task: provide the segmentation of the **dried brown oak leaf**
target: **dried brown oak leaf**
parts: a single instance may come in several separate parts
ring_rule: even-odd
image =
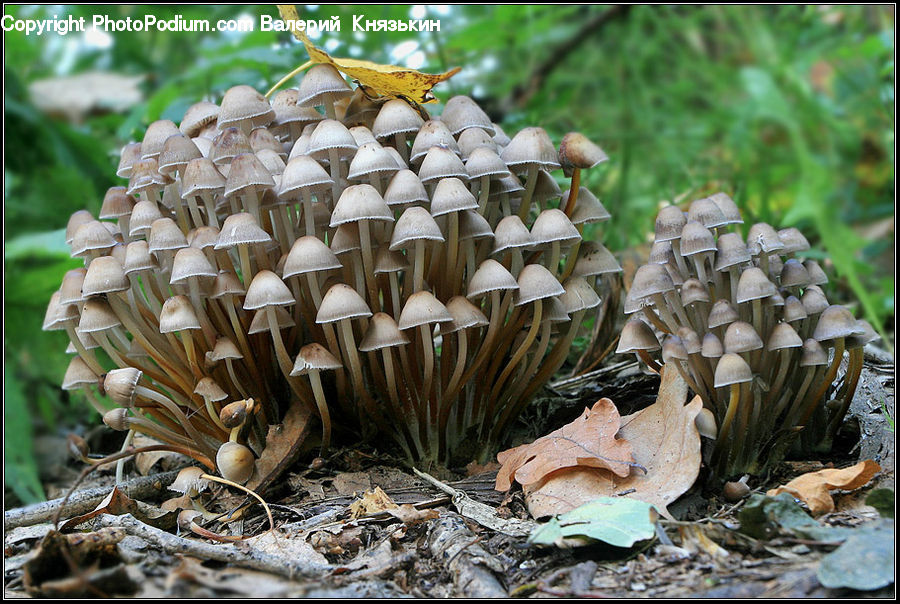
[[[834,489],[853,490],[861,487],[868,483],[875,474],[881,470],[879,464],[872,460],[865,460],[850,467],[842,469],[825,469],[804,474],[779,487],[768,491],[767,496],[774,496],[785,492],[806,502],[811,512],[816,515],[834,511],[835,505],[829,491]]]
[[[619,476],[627,476],[635,463],[632,453],[632,447],[626,440],[615,437],[620,427],[620,416],[611,399],[602,398],[574,421],[528,444],[498,453],[498,460],[501,464],[495,483],[495,490],[507,491],[514,480],[526,487],[540,481],[550,474],[559,470],[576,467],[604,468]]]
[[[537,518],[566,512],[600,497],[626,496],[654,505],[663,517],[672,518],[666,507],[690,488],[697,478],[701,462],[700,436],[694,421],[702,408],[702,401],[698,396],[686,405],[688,386],[677,372],[663,368],[661,384],[656,402],[643,410],[623,418],[618,435],[632,445],[634,459],[641,467],[634,467],[627,476],[616,475],[606,470],[587,467],[578,467],[556,473],[539,482],[525,487],[526,503],[531,514]]]

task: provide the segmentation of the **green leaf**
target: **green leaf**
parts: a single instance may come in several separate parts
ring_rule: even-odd
[[[30,413],[20,384],[15,374],[11,373],[8,364],[4,370],[4,453],[5,484],[25,503],[33,503],[45,499],[43,489],[38,477],[38,471],[33,452]]]
[[[866,504],[876,508],[882,517],[893,519],[895,502],[894,493],[893,489],[879,488],[870,492],[866,499]]]
[[[740,531],[757,539],[769,539],[783,532],[791,533],[799,537],[816,540],[834,542],[846,539],[850,531],[842,527],[823,526],[805,512],[789,493],[782,493],[774,497],[757,494],[753,495],[739,513],[741,527]]]
[[[885,520],[874,526],[858,528],[852,531],[852,535],[837,549],[822,559],[817,572],[817,578],[822,585],[828,588],[846,588],[869,591],[884,587],[894,582],[894,555],[895,549],[893,520]]]
[[[567,513],[555,517],[545,524],[535,529],[529,537],[528,543],[534,545],[554,545],[564,547],[589,540],[599,540],[614,546],[627,548],[639,541],[653,538],[655,534],[655,519],[656,513],[651,504],[625,497],[612,498],[604,497],[581,506]]]

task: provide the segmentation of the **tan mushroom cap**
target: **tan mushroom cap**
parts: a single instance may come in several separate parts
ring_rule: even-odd
[[[136,202],[134,198],[126,193],[126,188],[123,186],[116,186],[108,189],[105,195],[98,217],[101,219],[115,219],[124,216],[130,215]],[[79,211],[75,213],[85,217]],[[69,220],[71,225],[72,219]],[[88,217],[91,214],[87,213]]]
[[[714,268],[718,271],[726,271],[730,268],[751,262],[751,256],[741,235],[737,233],[724,233],[718,237],[716,242],[717,248]]]
[[[401,169],[392,177],[385,191],[384,198],[385,202],[390,206],[418,203],[429,203],[430,200],[423,184],[416,173],[408,169]]]
[[[329,64],[317,64],[307,71],[300,83],[297,100],[297,104],[301,106],[311,106],[322,105],[352,95],[353,91],[347,83],[339,71]]]
[[[333,210],[330,225],[333,228],[346,223],[364,220],[373,221],[392,222],[394,218],[390,209],[376,189],[371,184],[359,184],[346,187],[341,194]]]
[[[601,299],[592,286],[583,277],[570,277],[563,284],[565,291],[559,298],[566,312],[570,314],[580,311],[591,309],[601,304]]]
[[[140,160],[142,155],[140,142],[132,142],[125,145],[120,152],[120,160],[117,168],[116,175],[120,178],[128,179],[131,175],[134,162]]]
[[[471,128],[467,128],[458,135],[457,142],[461,156],[465,161],[471,177],[472,175],[472,168],[468,165],[468,161],[477,150],[483,148],[490,152],[493,155],[502,163],[499,157],[499,147],[490,134],[480,128],[475,127]],[[503,163],[503,171],[508,172],[505,163]]]
[[[576,225],[594,222],[602,222],[610,219],[611,215],[594,194],[590,190],[585,187],[579,187],[579,191],[575,207],[570,218],[571,222]],[[560,207],[566,207],[571,191],[567,190],[561,195]]]
[[[342,264],[331,249],[315,236],[307,235],[296,240],[286,258],[283,270],[283,277],[286,279],[290,277],[307,273],[341,268]]]
[[[468,173],[465,166],[454,151],[448,148],[439,146],[433,146],[426,153],[418,172],[419,179],[426,184],[435,182],[445,178],[456,178],[464,180],[468,180]]]
[[[812,335],[814,339],[820,342],[860,335],[864,334],[864,330],[860,327],[850,311],[844,307],[839,305],[831,305],[822,311]]]
[[[592,168],[601,163],[608,160],[608,156],[603,150],[584,135],[577,132],[569,132],[561,140],[558,156],[560,164],[568,176],[575,168],[584,169]]]
[[[492,136],[496,133],[492,123],[488,116],[474,100],[467,96],[457,95],[448,100],[441,115],[441,120],[445,123],[452,134],[456,135],[469,128],[478,128],[482,129]]]
[[[249,334],[264,333],[270,331],[267,309],[261,309],[256,311],[247,332]],[[271,307],[279,330],[290,328],[296,325],[290,313],[280,306]]]
[[[74,234],[71,244],[71,256],[78,257],[86,255],[90,252],[109,249],[116,245],[116,241],[101,221],[92,220],[78,227]]]
[[[219,130],[241,124],[249,124],[248,131],[253,127],[269,125],[275,117],[275,113],[264,96],[252,87],[245,85],[239,85],[231,88],[225,93],[219,110],[217,123]]]
[[[389,315],[383,312],[378,312],[371,317],[368,328],[364,336],[359,345],[359,350],[363,352],[370,352],[389,347],[404,345],[409,343],[409,339],[399,328],[395,320]]]
[[[490,323],[482,311],[465,297],[457,295],[452,297],[446,304],[446,308],[452,317],[452,321],[442,324],[441,329],[441,333],[446,334],[473,327],[481,327],[486,326]]]
[[[246,290],[243,284],[233,272],[225,270],[220,270],[216,278],[210,297],[216,299],[229,295],[244,295]]]
[[[541,247],[557,241],[563,246],[570,246],[581,240],[581,235],[563,211],[552,207],[543,211],[538,215],[533,224],[530,232],[534,245]]]
[[[783,250],[784,246],[774,228],[765,223],[758,223],[751,226],[747,236],[747,246],[751,254],[755,256],[762,254],[772,254]]]
[[[61,387],[64,390],[72,390],[80,388],[87,385],[97,385],[99,377],[85,362],[80,356],[75,356],[70,361],[65,374]]]
[[[681,240],[681,255],[685,257],[690,257],[699,254],[716,251],[716,241],[712,232],[700,222],[694,221],[688,221],[682,229]]]
[[[343,367],[342,363],[326,348],[318,343],[311,343],[302,347],[297,355],[290,375],[295,376],[306,375],[313,371],[321,371],[336,370]]]
[[[404,330],[430,324],[452,321],[453,317],[444,305],[430,292],[423,290],[412,294],[407,300],[401,312],[398,322],[399,329]]]
[[[271,242],[271,236],[261,228],[251,213],[242,212],[228,216],[223,224],[215,246],[215,250],[227,249],[242,244],[257,244]]]
[[[699,222],[708,229],[713,229],[730,223],[716,202],[709,198],[702,198],[693,201],[689,206],[687,220]]]
[[[79,323],[76,329],[78,333],[94,333],[104,331],[121,325],[121,322],[107,302],[103,298],[95,297],[86,300],[82,309]]]
[[[223,194],[229,196],[242,193],[252,187],[259,188],[269,188],[275,186],[275,181],[255,153],[250,152],[238,155],[232,159]]]
[[[583,244],[574,268],[572,274],[574,276],[578,276],[585,277],[604,274],[621,272],[622,268],[611,252],[601,244],[597,242],[588,242]]]
[[[158,269],[159,265],[154,255],[150,253],[150,249],[148,243],[142,239],[138,239],[125,246],[125,262],[122,263],[122,269],[126,276],[132,273],[144,271],[153,271]]]
[[[522,172],[529,166],[536,166],[541,169],[550,170],[559,168],[558,154],[546,131],[542,128],[536,127],[528,127],[517,133],[501,153],[501,157],[508,167],[514,171]]]
[[[410,265],[406,256],[398,250],[393,252],[387,247],[383,245],[378,248],[375,258],[374,272],[377,274],[397,272],[408,269]]]
[[[186,238],[173,219],[166,217],[155,220],[151,225],[148,240],[149,248],[150,252],[168,251],[180,249],[188,246]]]
[[[201,248],[193,247],[187,247],[178,250],[174,259],[170,281],[171,285],[185,282],[189,279],[202,277],[215,278],[218,274],[217,269],[211,265]]]
[[[284,198],[298,198],[304,189],[317,193],[330,187],[334,182],[331,177],[318,162],[306,155],[301,155],[292,159],[288,162],[282,175],[281,182],[277,192],[278,196]]]
[[[534,244],[532,234],[517,215],[513,214],[502,219],[497,223],[494,232],[494,242],[492,254],[499,254],[511,249],[529,248]]]
[[[481,146],[472,150],[466,159],[465,166],[469,178],[474,179],[480,178],[484,176],[489,176],[497,179],[509,175],[509,171],[506,165],[493,148]]]
[[[810,283],[810,276],[808,271],[799,260],[793,259],[789,259],[783,263],[779,280],[781,286],[785,288],[796,287],[804,287]]]
[[[440,179],[435,187],[430,207],[431,213],[433,217],[443,216],[455,212],[461,212],[467,210],[474,210],[478,208],[478,204],[474,196],[460,179],[453,177]]]
[[[199,395],[205,399],[216,402],[224,400],[229,396],[218,384],[215,380],[210,377],[204,377],[195,385],[194,393]]]
[[[711,300],[709,291],[706,286],[697,279],[692,277],[684,281],[681,287],[681,301],[685,307],[698,302],[710,302]]]
[[[82,287],[87,271],[84,267],[69,270],[64,275],[60,288],[59,304],[62,306],[72,305],[82,301],[84,297],[82,293]]]
[[[642,320],[634,318],[626,322],[622,330],[616,352],[618,354],[634,352],[641,350],[650,351],[660,350],[661,346],[655,334],[650,326]]]
[[[337,227],[331,239],[330,248],[334,254],[338,256],[353,251],[361,249],[361,244],[358,226],[357,222],[348,222]]]
[[[682,231],[687,222],[687,218],[678,206],[670,205],[661,209],[658,214],[655,223],[655,241],[669,241],[676,240],[681,238]]]
[[[442,121],[436,120],[429,120],[424,123],[417,133],[413,143],[410,155],[410,162],[415,163],[424,158],[432,147],[441,147],[447,149],[459,156],[459,147],[453,135],[448,128]]]
[[[809,286],[804,291],[801,301],[808,315],[815,315],[823,312],[829,305],[828,301],[821,289],[815,286]]]
[[[726,224],[742,224],[743,220],[736,204],[730,196],[723,192],[716,192],[708,198],[715,203],[726,219]]]
[[[351,180],[361,180],[368,179],[372,174],[379,175],[385,175],[397,172],[400,168],[391,154],[377,142],[373,141],[360,144],[349,166],[347,178]]]
[[[194,137],[198,135],[203,128],[217,121],[219,110],[218,105],[207,101],[201,101],[190,106],[187,110],[179,126],[179,130],[186,135],[190,137]]]
[[[134,195],[155,189],[159,189],[173,182],[165,175],[159,172],[157,159],[152,158],[136,161],[132,167],[132,172],[129,179],[128,194]]]
[[[157,120],[149,125],[146,131],[141,144],[141,159],[154,159],[158,158],[162,151],[168,138],[174,135],[183,135],[171,120]]]
[[[737,312],[729,301],[725,299],[719,299],[713,304],[708,317],[708,327],[715,328],[726,325],[738,320],[739,316]]]
[[[317,159],[328,159],[330,149],[336,151],[341,158],[351,157],[356,152],[358,145],[349,130],[340,121],[326,119],[317,123],[310,137],[306,153]]]
[[[201,329],[201,325],[189,299],[185,296],[181,295],[176,295],[167,299],[163,304],[159,320],[159,331],[164,334],[179,331]]]
[[[143,374],[143,372],[135,368],[129,367],[124,368],[119,368],[108,371],[103,380],[103,390],[115,403],[124,407],[129,407],[134,403],[136,388]]]
[[[381,140],[388,139],[398,134],[410,134],[418,132],[424,123],[422,117],[407,103],[400,99],[392,99],[382,105],[373,123],[372,132],[376,139]]]
[[[759,335],[751,324],[741,321],[736,321],[728,325],[726,330],[723,342],[726,353],[738,353],[747,352],[763,348],[763,343]]]
[[[642,266],[636,271],[628,297],[632,299],[639,299],[646,298],[655,294],[663,293],[674,290],[675,286],[670,275],[662,265],[654,264],[648,264]]]
[[[295,304],[296,300],[290,290],[285,284],[274,272],[267,270],[261,270],[253,278],[245,296],[243,307],[246,310],[254,310],[271,306],[289,306]]]
[[[408,247],[416,240],[445,241],[439,227],[430,213],[420,206],[411,206],[405,210],[395,224],[389,248],[392,252]]]
[[[744,270],[741,274],[738,284],[736,302],[743,303],[758,299],[766,298],[777,294],[777,289],[760,268],[756,267],[751,267]]]
[[[172,176],[172,172],[182,172],[187,164],[192,160],[203,156],[196,144],[188,137],[180,133],[169,137],[166,141],[158,159],[158,164],[160,173]]]
[[[249,142],[247,135],[239,128],[233,126],[225,128],[214,138],[212,149],[208,157],[224,172],[226,165],[230,163],[234,158],[241,154],[252,153],[252,149]]]
[[[809,338],[803,342],[802,354],[799,363],[800,367],[820,366],[827,365],[829,361],[828,353],[824,347],[814,338]]]
[[[802,347],[803,341],[791,325],[785,321],[777,324],[770,333],[765,349],[770,351]]]
[[[560,296],[564,294],[565,290],[552,273],[542,265],[536,264],[529,264],[524,266],[517,279],[518,287],[515,305],[520,306],[538,300],[555,296]]]
[[[316,316],[316,323],[330,323],[360,317],[372,317],[372,312],[363,298],[357,291],[348,285],[341,283],[333,285],[326,293]]]
[[[724,347],[718,337],[713,332],[707,332],[704,336],[701,343],[701,350],[700,354],[705,358],[720,358],[724,352]]]
[[[714,378],[714,387],[719,388],[752,381],[753,377],[752,370],[740,355],[732,353],[725,353],[719,360],[716,367]]]
[[[124,272],[123,267],[114,256],[104,256],[95,259],[89,265],[82,284],[82,293],[84,297],[97,296],[129,289],[130,283]]]
[[[163,217],[157,204],[153,201],[138,201],[135,205],[130,216],[129,225],[130,230],[129,235],[132,237],[138,237],[148,234],[153,223],[157,220]]]
[[[790,227],[777,231],[778,237],[785,246],[780,252],[786,254],[808,251],[810,248],[810,244],[803,234],[796,227]]]

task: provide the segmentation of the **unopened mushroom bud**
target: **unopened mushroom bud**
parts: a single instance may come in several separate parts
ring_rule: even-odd
[[[109,411],[103,415],[103,422],[112,429],[118,431],[125,431],[129,430],[129,424],[128,419],[129,413],[128,409],[120,407]]]
[[[103,389],[108,396],[117,404],[127,407],[131,406],[134,401],[136,388],[142,375],[141,371],[135,368],[127,367],[128,368],[115,369],[108,372],[103,381]]]
[[[220,419],[227,429],[239,428],[244,422],[247,416],[248,409],[246,401],[242,400],[233,402],[223,407],[219,414]]]
[[[254,456],[251,450],[247,447],[235,442],[225,442],[219,448],[216,457],[216,465],[223,478],[236,483],[242,484],[248,480],[253,472],[254,468]]]
[[[699,432],[700,436],[711,439],[715,439],[718,431],[715,417],[712,411],[706,408],[702,408],[700,412],[695,418],[695,424]]]
[[[90,450],[87,443],[84,438],[75,434],[69,434],[67,438],[67,446],[69,454],[75,459],[85,461],[87,461]]]
[[[736,503],[748,495],[749,495],[751,489],[749,487],[746,483],[749,476],[744,475],[740,480],[726,482],[723,488],[723,493],[725,500],[731,503]]]

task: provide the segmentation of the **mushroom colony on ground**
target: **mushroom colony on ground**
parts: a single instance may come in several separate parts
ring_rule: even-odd
[[[861,372],[864,345],[877,337],[868,322],[857,320],[845,307],[829,304],[820,286],[828,281],[818,262],[797,258],[811,246],[795,227],[778,231],[764,222],[750,226],[746,240],[735,229],[744,222],[732,199],[722,192],[693,202],[686,213],[676,206],[663,207],[656,218],[655,239],[648,263],[637,270],[625,303],[625,313],[633,315],[622,332],[617,352],[637,354],[644,363],[659,368],[655,354],[680,372],[692,390],[703,399],[705,418],[702,431],[716,439],[711,461],[714,472],[724,478],[747,471],[758,472],[783,458],[790,447],[827,450],[850,405]],[[849,362],[838,387],[834,387],[845,350],[849,352]]]
[[[584,224],[610,218],[596,197],[579,185],[580,171],[607,159],[602,150],[578,133],[565,136],[558,151],[542,128],[526,128],[510,139],[468,96],[450,98],[440,116],[430,118],[400,99],[377,103],[354,91],[334,68],[322,64],[307,71],[298,88],[280,91],[269,100],[248,85],[228,89],[219,105],[202,101],[190,107],[179,125],[165,119],[150,124],[142,141],[124,146],[117,174],[129,184],[108,190],[98,217],[82,210],[72,215],[66,232],[73,256],[84,258],[84,266],[67,273],[47,312],[44,329],[66,330],[74,354],[62,387],[82,390],[110,427],[145,434],[188,451],[233,481],[246,481],[265,443],[268,425],[280,422],[290,404],[302,404],[321,419],[323,451],[338,432],[345,439],[388,434],[411,459],[446,460],[465,441],[489,449],[536,391],[560,368],[585,317],[598,303],[597,276],[621,270],[612,255],[598,242],[582,242]],[[561,191],[551,172],[562,167],[574,191]]]

